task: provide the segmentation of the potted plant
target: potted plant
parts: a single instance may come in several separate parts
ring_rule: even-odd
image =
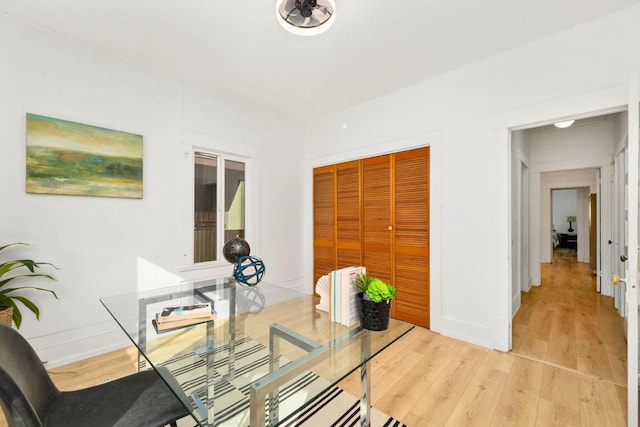
[[[357,299],[360,307],[360,318],[361,326],[366,329],[378,331],[384,330],[388,328],[391,300],[396,294],[396,288],[386,283],[379,279],[361,272],[356,278],[354,282],[355,287],[360,291],[357,295]]]
[[[35,314],[38,320],[40,312],[36,304],[30,299],[19,292],[28,289],[49,292],[58,300],[57,294],[52,290],[44,288],[31,286],[16,286],[17,281],[24,281],[25,279],[40,278],[55,279],[51,274],[36,273],[36,269],[40,268],[44,265],[48,265],[56,268],[54,264],[43,262],[38,262],[28,259],[17,259],[19,260],[0,261],[0,323],[10,326],[12,320],[19,330],[23,317],[20,309],[16,302],[20,302],[22,305]],[[8,248],[19,245],[29,245],[25,243],[12,243],[0,247],[0,253]]]

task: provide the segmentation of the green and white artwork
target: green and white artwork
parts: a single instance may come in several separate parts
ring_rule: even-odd
[[[142,198],[143,190],[143,139],[141,135],[107,129],[33,114],[27,114],[26,123],[26,192],[31,193],[113,197],[134,198]]]

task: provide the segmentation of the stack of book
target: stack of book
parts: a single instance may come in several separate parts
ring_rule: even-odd
[[[162,332],[167,331],[213,320],[217,318],[217,314],[214,308],[210,302],[191,305],[165,307],[161,312],[156,314],[155,319],[152,319],[152,323],[157,332]]]
[[[366,268],[362,266],[352,266],[332,271],[328,275],[328,283],[326,286],[327,290],[318,291],[321,297],[321,301],[316,307],[321,310],[328,311],[330,320],[349,327],[358,322],[359,316],[357,305],[356,295],[359,291],[354,285],[356,277],[360,274],[366,274]]]

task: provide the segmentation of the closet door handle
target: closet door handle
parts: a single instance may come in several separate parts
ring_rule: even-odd
[[[389,225],[388,228],[389,231],[393,231],[393,226],[391,225]]]
[[[620,261],[622,262],[626,262],[628,258],[626,257],[628,256],[622,255],[620,257]]]

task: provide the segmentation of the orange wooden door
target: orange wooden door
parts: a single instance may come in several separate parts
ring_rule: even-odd
[[[328,273],[336,268],[335,233],[336,235],[335,199],[334,195],[335,181],[335,166],[329,166],[314,169],[313,182],[313,187],[314,213],[313,217],[314,241],[314,285],[320,277]]]
[[[314,281],[335,269],[353,265],[364,265],[369,274],[397,287],[398,293],[392,304],[392,317],[429,327],[430,314],[429,249],[429,147],[343,163],[314,169]]]
[[[336,268],[362,265],[361,231],[361,187],[360,160],[336,164]]]
[[[430,275],[429,252],[429,192],[430,152],[428,147],[393,154],[394,190],[393,235],[393,283],[396,287],[398,294],[393,303],[393,317],[411,322],[428,328],[430,324]]]
[[[392,283],[392,242],[393,230],[392,213],[391,160],[391,155],[385,155],[362,160],[362,184],[363,188],[362,195],[362,221],[363,231],[362,235],[363,245],[363,264],[367,269],[367,273],[388,283]]]

